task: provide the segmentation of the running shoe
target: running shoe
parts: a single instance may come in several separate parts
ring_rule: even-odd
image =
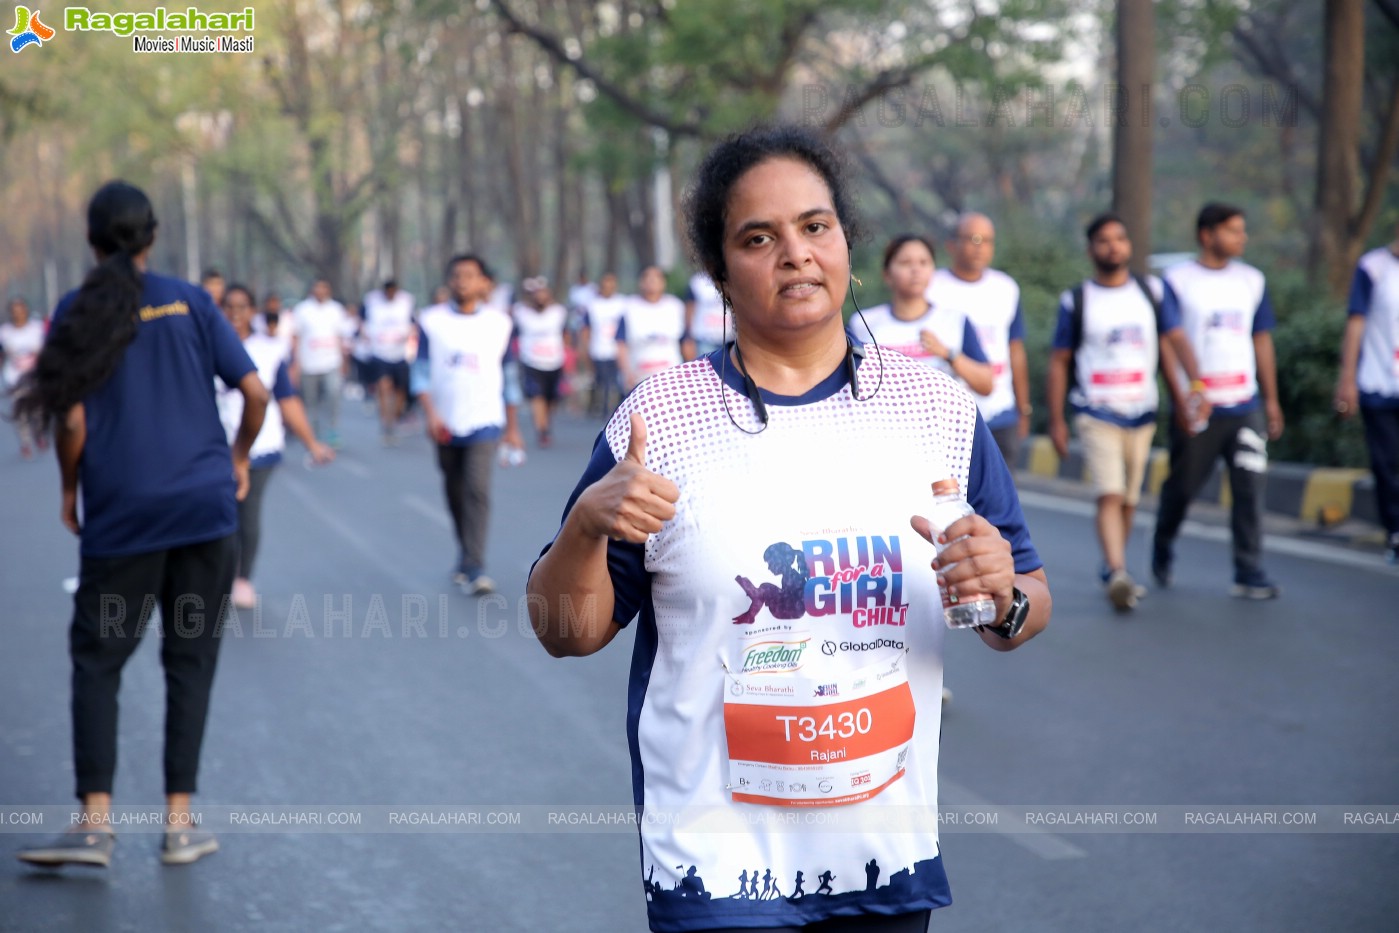
[[[494,593],[496,590],[495,582],[488,576],[482,573],[467,580],[462,589],[469,595],[486,595]]]
[[[1130,576],[1125,570],[1117,570],[1112,573],[1107,587],[1109,600],[1118,611],[1129,611],[1135,608],[1142,593]]]
[[[188,828],[186,829],[167,829],[161,847],[160,858],[163,863],[171,865],[193,863],[201,858],[218,850],[219,846],[218,841],[212,833],[198,829]]]
[[[1236,598],[1241,598],[1253,600],[1267,600],[1277,598],[1280,594],[1280,587],[1275,584],[1260,570],[1252,574],[1237,576],[1231,590],[1231,595]]]
[[[20,860],[29,864],[43,866],[59,866],[67,864],[87,865],[104,868],[109,866],[115,843],[115,835],[111,830],[77,826],[53,838],[47,844],[22,850],[16,855]]]

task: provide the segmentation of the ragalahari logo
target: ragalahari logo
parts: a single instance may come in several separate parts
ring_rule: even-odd
[[[17,6],[15,27],[10,31],[11,39],[10,46],[13,53],[18,53],[29,45],[40,46],[55,36],[55,31],[40,20],[40,11],[36,9],[31,12],[26,6]]]

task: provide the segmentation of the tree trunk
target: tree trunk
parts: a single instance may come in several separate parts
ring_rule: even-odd
[[[1119,109],[1113,116],[1113,209],[1123,218],[1133,245],[1132,269],[1140,275],[1146,271],[1151,247],[1153,114],[1151,105],[1155,62],[1154,13],[1151,0],[1117,0],[1117,59],[1116,72]]]
[[[1317,159],[1317,179],[1312,234],[1308,256],[1308,276],[1313,285],[1324,284],[1337,296],[1344,296],[1354,258],[1351,249],[1364,78],[1364,0],[1329,0],[1325,3],[1323,101]]]

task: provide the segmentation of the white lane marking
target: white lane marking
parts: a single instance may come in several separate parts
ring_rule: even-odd
[[[414,494],[403,494],[401,498],[402,504],[441,527],[452,530],[452,523],[448,515],[444,513],[444,506],[431,504],[421,497]]]
[[[1023,818],[1023,811],[995,805],[958,783],[943,777],[939,779],[939,804],[949,806],[969,806],[979,810],[995,812],[998,816],[994,832],[1007,836],[1012,841],[1045,860],[1057,860],[1086,857],[1087,852],[1054,833],[1028,825]]]
[[[1389,572],[1383,560],[1378,554],[1359,552],[1320,541],[1264,534],[1264,550],[1286,555],[1364,569]],[[1096,516],[1096,504],[1029,490],[1021,490],[1018,495],[1022,504],[1060,513],[1092,519]],[[1209,525],[1186,519],[1181,528],[1181,535],[1227,544],[1232,541],[1231,530],[1226,526]],[[1134,527],[1153,529],[1155,525],[1155,513],[1137,512]]]

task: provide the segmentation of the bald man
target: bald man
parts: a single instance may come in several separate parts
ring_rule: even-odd
[[[989,217],[979,213],[966,213],[960,217],[954,234],[947,243],[950,265],[936,270],[929,288],[929,299],[941,307],[961,311],[972,324],[994,372],[993,388],[988,395],[975,395],[982,416],[992,432],[1006,462],[1014,469],[1018,461],[1021,446],[1030,429],[1031,407],[1027,358],[1024,346],[1025,329],[1018,284],[1008,275],[990,267],[995,251],[995,228]]]

